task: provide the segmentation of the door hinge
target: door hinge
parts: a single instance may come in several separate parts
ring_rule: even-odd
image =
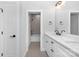
[[[1,56],[3,56],[3,53],[1,53]]]
[[[3,31],[1,33],[3,36]]]

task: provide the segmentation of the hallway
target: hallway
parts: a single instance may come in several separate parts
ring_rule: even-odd
[[[37,42],[32,42],[30,46],[29,51],[27,53],[25,57],[47,57],[47,56],[46,52],[41,52],[40,49],[40,44]]]

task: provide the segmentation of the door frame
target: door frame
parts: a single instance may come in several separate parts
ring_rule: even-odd
[[[71,13],[79,13],[79,11],[69,11],[69,33],[71,33]],[[78,26],[78,29],[79,29],[79,26]],[[78,21],[79,22],[79,20]],[[78,24],[79,25],[79,23]],[[79,32],[79,30],[78,31]],[[79,17],[78,17],[79,18]],[[78,34],[79,34],[79,33]]]
[[[29,15],[28,17],[29,12],[40,12],[41,16],[40,21],[40,49],[42,52],[42,44],[43,32],[43,14],[42,10],[27,10],[26,13],[26,52],[27,52],[30,44],[29,41],[30,40],[29,36],[30,38],[29,33],[30,33],[29,30],[30,26],[29,28]]]

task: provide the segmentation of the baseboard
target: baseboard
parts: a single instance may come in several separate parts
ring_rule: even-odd
[[[44,48],[40,48],[40,51],[45,51],[45,49]]]
[[[28,52],[28,48],[27,47],[23,57],[26,57],[26,53]]]
[[[35,40],[31,40],[31,42],[39,42],[41,41]]]

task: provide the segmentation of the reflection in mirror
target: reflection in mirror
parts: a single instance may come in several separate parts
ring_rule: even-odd
[[[79,24],[79,12],[71,12],[70,15],[70,33],[74,35],[78,35],[79,33],[79,29],[78,24],[79,26],[78,22]]]

